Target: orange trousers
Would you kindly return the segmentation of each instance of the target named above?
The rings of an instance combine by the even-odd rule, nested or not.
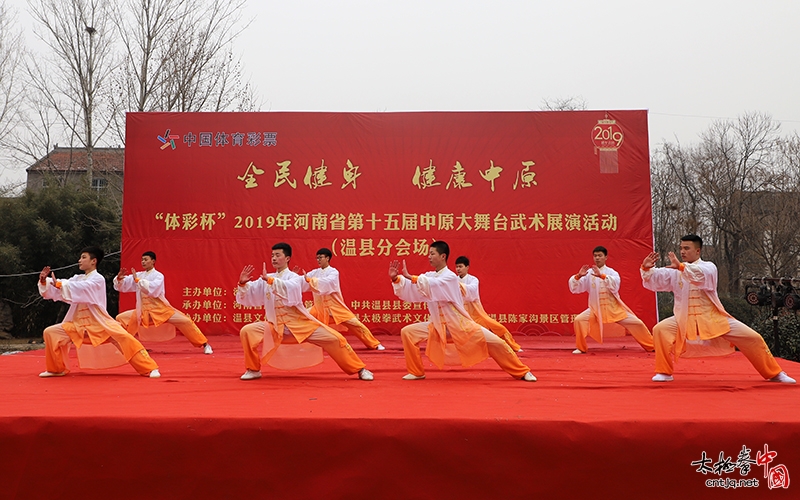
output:
[[[208,343],[207,339],[192,320],[188,316],[176,310],[175,313],[165,322],[172,325],[182,333],[193,346],[200,347]],[[133,319],[135,311],[129,310],[117,315],[116,320],[127,330],[129,322]]]
[[[380,343],[366,326],[356,318],[353,318],[339,325],[346,328],[347,332],[354,335],[367,347],[375,350]]]
[[[401,329],[401,336],[408,372],[416,376],[421,376],[425,374],[419,344],[429,337],[428,322],[410,324]],[[489,355],[501,368],[515,378],[520,379],[531,369],[523,364],[511,347],[502,339],[487,329],[482,328],[487,344]]]
[[[651,352],[655,349],[653,337],[646,325],[638,318],[629,313],[627,317],[615,323],[625,328],[642,347],[646,351]],[[590,330],[590,324],[591,310],[587,309],[576,317],[573,324],[575,333],[577,349],[583,352],[587,352],[588,348],[586,340]]]
[[[323,348],[346,374],[353,374],[357,373],[366,366],[347,343],[342,347],[339,338],[329,332],[323,327],[318,327],[305,341]],[[265,333],[271,335],[273,330],[271,325],[267,322],[259,322],[246,325],[240,330],[240,337],[244,352],[246,369],[260,371],[262,362],[261,347]],[[296,339],[285,327],[283,342],[296,343]]]
[[[768,348],[761,335],[737,320],[729,317],[728,321],[731,329],[729,333],[721,336],[739,349],[764,379],[770,379],[778,375],[782,370]],[[673,316],[658,323],[653,330],[656,352],[656,361],[655,372],[669,375],[673,374],[674,364],[673,354],[676,337],[678,333],[677,319]]]
[[[43,334],[45,343],[46,365],[47,371],[57,373],[68,371],[67,364],[68,347],[72,340],[60,323],[46,328]],[[132,345],[137,352],[128,362],[139,374],[146,375],[159,367],[149,355],[140,342],[120,327],[120,331],[109,330],[111,340],[120,345]]]
[[[506,327],[500,323],[488,317],[477,314],[472,316],[472,319],[477,323],[501,338],[516,352],[520,351],[521,347],[515,340],[512,335]]]

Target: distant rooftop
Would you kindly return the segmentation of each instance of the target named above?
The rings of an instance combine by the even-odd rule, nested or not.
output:
[[[87,152],[85,148],[72,148],[55,146],[49,153],[26,169],[27,172],[38,171],[64,171],[81,172],[87,170]],[[93,170],[97,172],[115,172],[122,173],[124,169],[124,148],[93,148]]]

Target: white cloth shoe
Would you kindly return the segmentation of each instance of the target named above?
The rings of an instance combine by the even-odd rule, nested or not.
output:
[[[258,371],[247,369],[245,373],[239,378],[242,380],[250,380],[257,379],[262,377],[262,375],[260,371]]]
[[[211,344],[206,343],[204,347],[203,345],[203,353],[207,355],[213,354],[213,350],[210,345]]]
[[[777,382],[791,384],[795,384],[796,380],[790,377],[784,372],[782,371],[776,376],[771,379],[768,380],[772,382]]]
[[[39,377],[45,378],[54,377],[61,377],[66,375],[66,372],[54,372],[44,371],[39,374]]]
[[[370,381],[374,380],[374,376],[372,372],[365,368],[362,368],[358,373],[359,379],[362,380],[366,381]]]
[[[657,382],[670,382],[674,380],[673,376],[671,375],[664,374],[660,373],[657,373],[652,379],[652,381]]]
[[[376,348],[376,350],[381,351],[385,350],[385,347],[381,344],[379,344]]]
[[[527,372],[522,378],[521,380],[527,381],[529,382],[533,382],[537,381],[537,379],[531,372]]]
[[[414,375],[409,373],[401,378],[404,380],[420,380],[425,379],[425,375],[419,376]]]
[[[157,369],[150,371],[149,375],[149,378],[160,378],[161,376],[160,371]]]
[[[577,354],[575,355],[582,354],[586,354],[585,352],[580,350],[581,349],[576,349],[572,351],[572,354]]]

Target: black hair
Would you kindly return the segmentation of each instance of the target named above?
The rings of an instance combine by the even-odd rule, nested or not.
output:
[[[149,256],[154,262],[156,259],[156,254],[152,251],[147,251],[142,254],[142,257],[147,256]]]
[[[86,253],[90,255],[90,257],[97,260],[97,266],[104,259],[104,254],[103,250],[98,247],[94,246],[87,246],[80,251],[81,254]]]
[[[282,242],[281,242],[272,246],[272,250],[282,250],[285,256],[290,257],[292,256],[292,249],[290,245],[286,243]]]
[[[442,241],[434,241],[430,246],[430,248],[434,248],[440,254],[445,254],[445,262],[449,256],[450,252],[449,246],[446,242]]]
[[[332,253],[330,249],[326,248],[323,247],[316,252],[316,255],[322,255],[326,257],[330,260],[332,257]]]
[[[681,237],[680,241],[688,241],[692,242],[696,244],[698,248],[702,248],[703,244],[702,238],[696,235],[692,234],[689,234],[682,237]]]
[[[470,267],[470,262],[468,258],[465,256],[459,256],[455,261],[455,265],[462,264],[466,267]]]
[[[593,253],[600,252],[602,252],[606,257],[608,254],[608,252],[606,248],[602,246],[598,246],[594,248]]]

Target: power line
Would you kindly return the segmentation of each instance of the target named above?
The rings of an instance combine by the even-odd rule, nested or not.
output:
[[[39,275],[41,271],[33,272],[15,274],[5,275],[0,275],[0,278],[23,277],[26,276],[34,276]],[[70,265],[50,270],[54,272],[62,270],[67,269],[78,266],[79,264],[75,263]],[[117,255],[121,253],[121,251],[117,251],[104,256],[107,257]]]

